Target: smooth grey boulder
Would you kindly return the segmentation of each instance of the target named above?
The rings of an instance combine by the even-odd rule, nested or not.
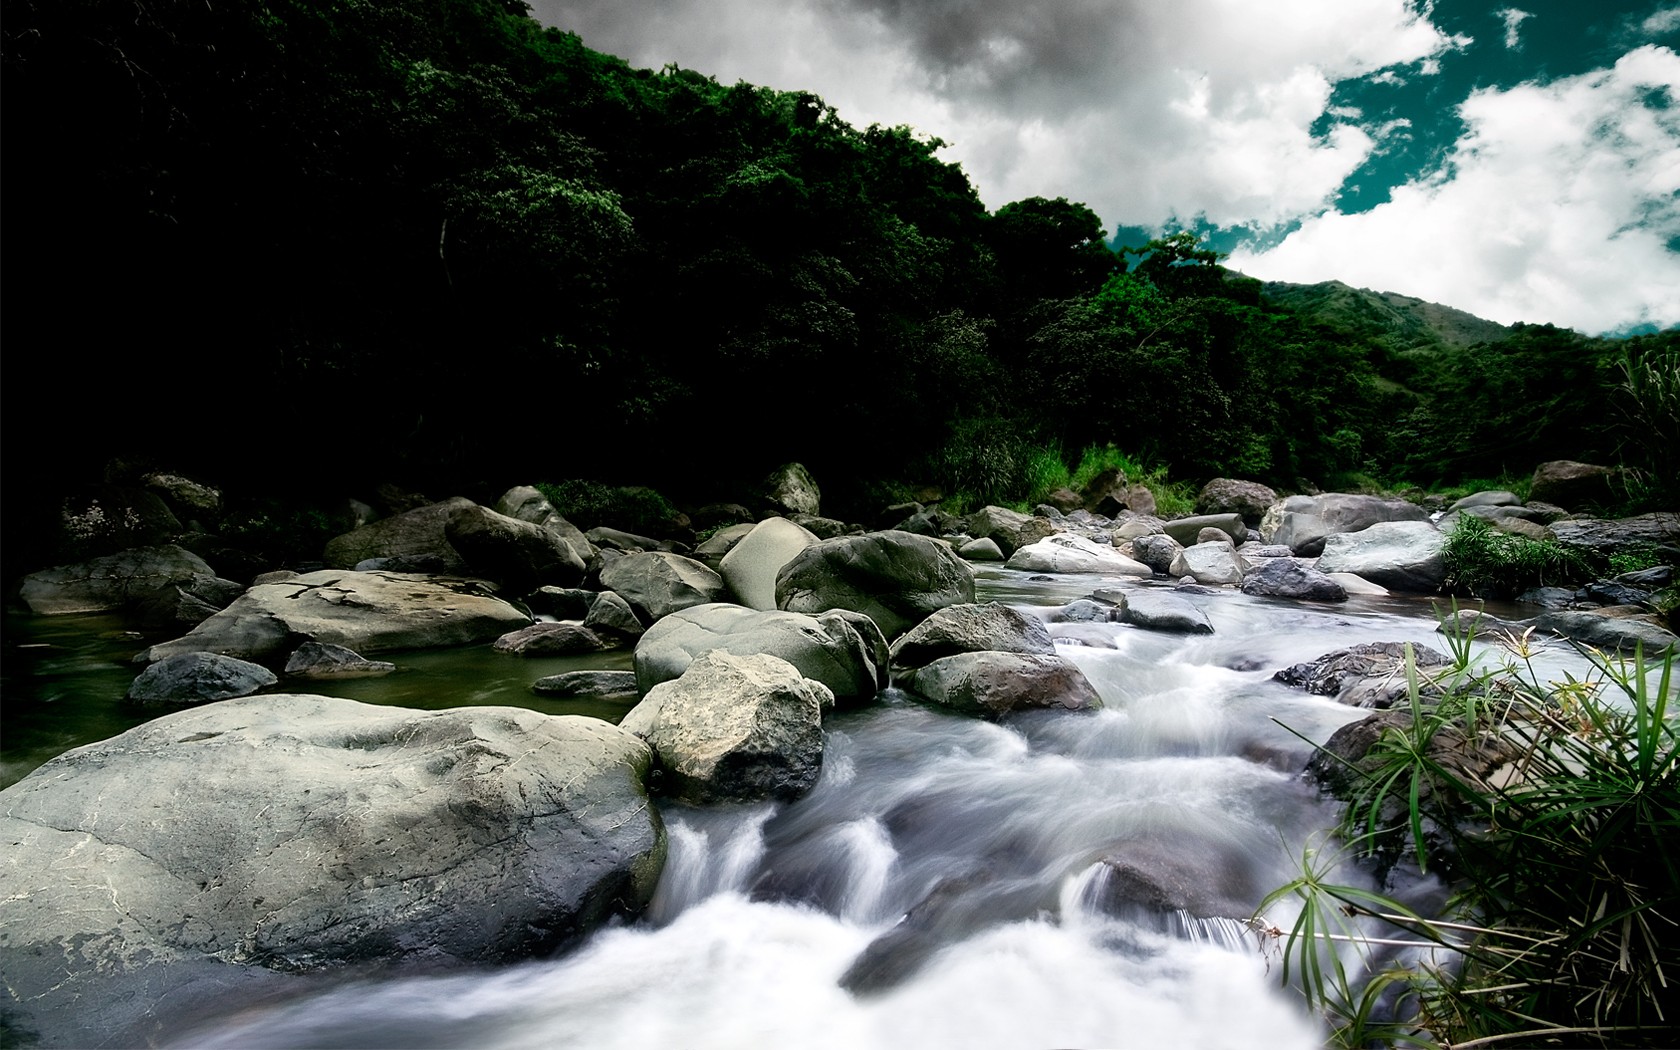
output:
[[[1237,514],[1250,528],[1258,528],[1265,513],[1277,500],[1276,491],[1256,482],[1225,478],[1215,478],[1206,483],[1198,494],[1194,505],[1198,515]]]
[[[672,613],[699,605],[727,600],[728,589],[719,575],[699,561],[659,550],[626,554],[602,568],[600,576],[602,586],[615,592],[627,602],[644,624],[651,624]]]
[[[261,662],[277,662],[304,641],[313,640],[338,644],[362,653],[400,649],[446,647],[490,640],[531,620],[525,613],[502,600],[477,592],[477,581],[381,572],[362,573],[342,570],[323,570],[280,582],[251,587],[238,599],[182,637],[150,647],[139,659],[150,663],[181,652],[206,651]]]
[[[995,718],[1022,708],[1056,708],[1068,710],[1088,710],[1102,707],[1101,698],[1081,670],[1062,656],[1049,654],[982,651],[959,653],[934,660],[905,673],[901,681],[905,688],[933,703],[963,713]]]
[[[501,496],[494,509],[497,513],[540,526],[557,536],[571,548],[580,564],[587,564],[596,551],[581,530],[560,514],[540,491],[530,486],[515,486]]]
[[[0,794],[0,974],[13,1000],[7,1011],[24,1028],[49,1026],[64,1045],[145,1045],[126,1025],[158,1017],[186,984],[216,966],[224,988],[248,968],[299,971],[378,962],[501,964],[545,956],[618,914],[635,914],[650,896],[665,859],[664,829],[642,786],[652,755],[644,742],[598,718],[548,716],[511,707],[422,712],[317,696],[279,694],[228,701],[170,714],[104,741],[66,752]]]
[[[1198,543],[1203,529],[1214,528],[1226,534],[1233,543],[1240,544],[1247,539],[1247,527],[1241,515],[1234,513],[1200,515],[1170,520],[1163,523],[1163,531],[1187,548]]]
[[[820,541],[811,531],[785,518],[773,517],[760,522],[722,557],[717,571],[741,605],[760,610],[773,610],[777,608],[775,592],[777,573],[801,551]]]
[[[1054,613],[1054,621],[1060,623],[1108,623],[1122,620],[1124,613],[1124,603],[1117,604],[1088,598],[1080,598],[1068,603]]]
[[[1243,577],[1241,588],[1245,594],[1303,600],[1335,602],[1347,600],[1348,592],[1344,587],[1324,573],[1291,557],[1268,557],[1258,560]]]
[[[810,790],[820,773],[822,760],[822,710],[835,702],[827,687],[803,676],[788,662],[767,654],[741,656],[714,649],[698,656],[679,678],[656,685],[625,718],[622,726],[644,737],[656,752],[664,773],[658,781],[661,793],[691,804],[797,798]]]
[[[190,652],[176,655],[148,666],[131,685],[125,697],[132,701],[196,704],[247,696],[279,681],[274,673],[259,664],[211,653]]]
[[[1593,610],[1550,610],[1539,615],[1533,621],[1538,629],[1590,646],[1631,651],[1639,646],[1648,657],[1659,657],[1663,652],[1680,647],[1680,638],[1659,623],[1655,617],[1634,606],[1620,606]]]
[[[636,647],[634,667],[639,688],[644,695],[660,683],[677,678],[703,653],[717,650],[737,655],[770,654],[788,662],[804,677],[823,683],[838,701],[859,702],[873,698],[886,683],[887,649],[884,637],[870,616],[843,610],[830,610],[815,616],[787,611],[763,611],[725,603],[713,603],[683,610],[661,619],[643,635]]]
[[[1561,460],[1538,464],[1531,480],[1529,497],[1530,501],[1556,505],[1572,510],[1613,504],[1618,501],[1612,484],[1618,472],[1613,468],[1574,461]]]
[[[1213,626],[1204,613],[1188,600],[1177,595],[1154,590],[1138,589],[1128,593],[1122,622],[1144,629],[1167,632],[1198,634],[1214,634]]]
[[[1403,500],[1389,500],[1358,494],[1332,493],[1316,497],[1296,496],[1283,501],[1276,531],[1270,535],[1263,534],[1264,542],[1288,545],[1297,556],[1312,557],[1322,553],[1326,539],[1330,535],[1359,532],[1379,523],[1400,521],[1427,522],[1429,515],[1424,508]]]
[[[1324,573],[1330,579],[1342,587],[1348,595],[1379,596],[1389,595],[1390,591],[1385,587],[1352,573],[1342,572]]]
[[[628,602],[615,591],[602,591],[595,597],[582,621],[584,627],[597,632],[610,632],[628,638],[640,637],[645,628]]]
[[[1274,681],[1318,695],[1331,697],[1348,706],[1383,709],[1389,707],[1408,695],[1404,656],[1405,642],[1364,643],[1325,654],[1314,660],[1294,665],[1273,675]],[[1427,646],[1412,643],[1414,664],[1421,671],[1420,688],[1427,679],[1427,671],[1449,666],[1451,662],[1445,655]],[[1435,696],[1440,692],[1431,686]]]
[[[518,519],[475,505],[460,507],[445,523],[444,536],[465,561],[471,572],[504,583],[512,593],[523,594],[545,585],[572,586],[582,582],[585,572],[585,561],[561,535],[540,525]]]
[[[800,463],[788,463],[779,467],[766,478],[763,485],[766,500],[780,514],[820,515],[820,490],[810,472]]]
[[[1350,573],[1395,591],[1415,593],[1438,592],[1446,576],[1445,550],[1446,536],[1427,521],[1379,522],[1359,532],[1327,536],[1317,567],[1323,573],[1343,572]]]
[[[992,562],[1005,561],[1003,551],[994,540],[988,537],[983,537],[976,539],[971,539],[959,546],[958,551],[959,555],[969,561]]]
[[[638,701],[641,695],[634,672],[626,670],[581,670],[546,676],[533,683],[532,690],[536,694],[560,698],[592,699],[610,701]]]
[[[588,541],[599,550],[613,550],[628,553],[661,551],[668,552],[672,551],[673,545],[666,541],[606,526],[598,526],[589,530],[585,535]]]
[[[1072,533],[1059,533],[1019,549],[1006,562],[1008,568],[1031,572],[1066,574],[1095,574],[1147,577],[1154,574],[1147,565],[1126,556],[1111,546],[1106,546]]]
[[[757,527],[755,523],[741,523],[724,527],[697,545],[692,553],[693,557],[717,571],[723,559],[733,548],[737,544]]]
[[[964,652],[995,651],[1026,654],[1054,655],[1054,643],[1043,621],[1004,604],[992,602],[981,604],[965,603],[938,610],[892,643],[889,655],[892,671],[899,672],[924,665],[934,660]]]
[[[974,571],[945,542],[891,530],[825,540],[804,549],[778,573],[776,590],[779,609],[816,615],[834,608],[862,612],[872,618],[888,640],[895,638],[941,607],[974,601]]]
[[[609,650],[617,643],[578,623],[561,621],[536,623],[496,638],[493,647],[496,651],[527,657],[589,654]]]
[[[166,585],[187,583],[197,577],[215,578],[213,570],[201,557],[173,544],[132,549],[78,563],[52,567],[27,575],[23,581],[19,595],[36,615],[71,614],[117,610],[139,601]]]
[[[287,676],[315,680],[340,680],[383,676],[394,672],[397,666],[391,662],[370,660],[345,647],[311,640],[298,647],[287,660],[283,671]]]
[[[1148,566],[1154,574],[1169,575],[1173,562],[1184,549],[1183,545],[1171,536],[1163,532],[1155,534],[1145,534],[1131,540],[1132,555],[1138,561]]]
[[[1464,511],[1470,508],[1484,508],[1505,507],[1520,508],[1523,501],[1514,493],[1504,490],[1483,490],[1460,498],[1448,507],[1448,512]]]
[[[966,533],[977,539],[989,539],[997,545],[1006,559],[1019,549],[1047,538],[1056,532],[1055,526],[1049,519],[1025,514],[1011,509],[990,505],[970,515],[966,522]]]
[[[349,569],[371,559],[393,559],[436,566],[440,573],[457,573],[466,572],[466,563],[444,534],[449,520],[460,510],[477,505],[462,496],[447,500],[427,505],[366,525],[328,541],[323,552],[323,560],[329,567]]]
[[[1243,581],[1245,568],[1241,558],[1226,538],[1214,541],[1197,543],[1180,551],[1169,566],[1169,575],[1176,577],[1190,576],[1198,583],[1215,586],[1235,586]]]

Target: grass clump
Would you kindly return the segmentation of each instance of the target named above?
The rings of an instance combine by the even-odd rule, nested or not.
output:
[[[1536,587],[1563,585],[1588,581],[1596,575],[1589,559],[1564,544],[1497,531],[1488,521],[1467,514],[1459,516],[1442,552],[1447,571],[1445,586],[1451,593],[1486,598],[1509,598]]]
[[[1388,728],[1356,767],[1360,785],[1349,794],[1340,833],[1355,854],[1370,855],[1398,834],[1408,840],[1418,867],[1449,860],[1454,891],[1441,918],[1425,917],[1386,895],[1329,881],[1335,863],[1322,850],[1307,853],[1300,877],[1269,894],[1259,910],[1293,899],[1301,911],[1287,934],[1257,914],[1254,925],[1281,947],[1286,968],[1328,1020],[1337,1046],[1671,1046],[1680,1021],[1674,987],[1680,970],[1680,748],[1674,711],[1673,652],[1652,667],[1640,654],[1625,662],[1584,648],[1593,669],[1586,679],[1542,684],[1533,670],[1528,636],[1505,639],[1514,658],[1496,673],[1470,674],[1467,639],[1455,646],[1454,681],[1428,704],[1416,664],[1407,653],[1409,724]],[[1449,732],[1498,745],[1515,757],[1493,775],[1478,775],[1440,756],[1434,741]]]

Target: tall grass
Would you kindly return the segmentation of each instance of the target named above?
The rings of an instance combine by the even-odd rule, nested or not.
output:
[[[1411,723],[1387,731],[1355,768],[1361,785],[1348,800],[1340,833],[1355,855],[1391,848],[1396,834],[1406,840],[1419,867],[1447,862],[1455,890],[1443,917],[1424,917],[1382,894],[1329,881],[1330,863],[1321,850],[1308,852],[1299,877],[1267,896],[1254,924],[1283,951],[1286,969],[1329,1022],[1337,1046],[1673,1046],[1680,1027],[1680,855],[1680,786],[1672,650],[1653,666],[1639,652],[1628,662],[1583,648],[1593,671],[1584,679],[1542,684],[1534,670],[1529,637],[1505,637],[1511,658],[1498,673],[1471,673],[1467,638],[1458,640],[1442,700],[1426,705],[1415,660],[1406,659]],[[1506,748],[1513,759],[1495,776],[1475,776],[1432,745],[1448,731]],[[1263,912],[1287,899],[1300,907],[1288,932],[1266,923]],[[1353,949],[1351,965],[1334,948]]]
[[[1447,572],[1445,587],[1454,593],[1478,597],[1512,597],[1534,587],[1577,583],[1589,580],[1596,574],[1590,561],[1578,551],[1551,540],[1540,540],[1498,531],[1486,520],[1468,515],[1460,515],[1442,550]]]

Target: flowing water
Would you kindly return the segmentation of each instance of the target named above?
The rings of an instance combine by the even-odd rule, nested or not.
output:
[[[174,1045],[200,1047],[847,1047],[1315,1047],[1322,1035],[1293,992],[1280,986],[1278,961],[1241,922],[1269,890],[1296,875],[1303,848],[1335,821],[1335,809],[1298,776],[1315,743],[1362,713],[1270,682],[1276,669],[1356,642],[1412,640],[1441,647],[1428,601],[1366,598],[1331,607],[1222,594],[1190,595],[1216,627],[1211,637],[1151,633],[1116,624],[1052,624],[1059,650],[1085,671],[1106,704],[1101,712],[1025,712],[994,723],[943,713],[890,689],[875,705],[828,719],[822,778],[799,802],[705,809],[665,806],[670,861],[644,918],[599,932],[561,958],[504,969],[345,982],[323,979],[316,991],[282,1004],[247,1005],[183,1034]],[[523,691],[532,679],[557,669],[498,656],[446,689],[448,660],[484,661],[483,653],[399,658],[405,674],[329,690],[343,696],[421,706],[519,702],[550,710]],[[1042,614],[1091,590],[1095,578],[1038,579],[991,569],[980,580],[981,596]]]

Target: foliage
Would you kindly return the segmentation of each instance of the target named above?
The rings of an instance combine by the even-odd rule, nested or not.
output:
[[[1301,908],[1289,934],[1257,918],[1257,929],[1282,942],[1287,976],[1293,966],[1310,1001],[1330,1019],[1336,1046],[1402,1045],[1463,1047],[1491,1043],[1522,1045],[1664,1046],[1676,1028],[1671,984],[1680,968],[1680,868],[1671,846],[1680,830],[1680,731],[1669,705],[1674,696],[1673,651],[1653,667],[1637,652],[1630,663],[1585,649],[1593,671],[1587,678],[1543,685],[1535,672],[1527,635],[1504,640],[1515,659],[1496,672],[1471,673],[1468,639],[1459,639],[1448,675],[1457,681],[1436,706],[1424,705],[1416,661],[1406,654],[1411,724],[1388,731],[1373,745],[1362,785],[1346,808],[1342,833],[1354,852],[1368,852],[1397,827],[1405,830],[1420,868],[1429,862],[1432,829],[1453,859],[1454,893],[1442,918],[1424,917],[1383,894],[1328,881],[1333,864],[1309,850],[1299,877],[1266,897],[1260,911],[1291,899]],[[1429,745],[1449,729],[1471,740],[1497,738],[1517,755],[1504,776],[1479,778],[1439,761]],[[1332,948],[1352,945],[1362,966],[1350,968]],[[1378,951],[1391,961],[1366,979]]]
[[[1617,404],[1623,416],[1624,451],[1630,451],[1643,492],[1630,493],[1633,509],[1669,509],[1680,503],[1680,331],[1631,340],[1617,362],[1621,380],[1615,391]]]
[[[1445,543],[1443,554],[1447,571],[1445,587],[1453,593],[1479,597],[1511,597],[1536,587],[1583,582],[1595,576],[1594,567],[1584,555],[1555,541],[1536,539],[1497,531],[1487,520],[1466,514],[1459,516]]]
[[[667,535],[679,513],[659,492],[643,487],[613,487],[597,481],[578,479],[568,479],[557,483],[539,482],[535,486],[556,510],[575,526],[584,530],[605,526],[641,535],[658,537]]]

